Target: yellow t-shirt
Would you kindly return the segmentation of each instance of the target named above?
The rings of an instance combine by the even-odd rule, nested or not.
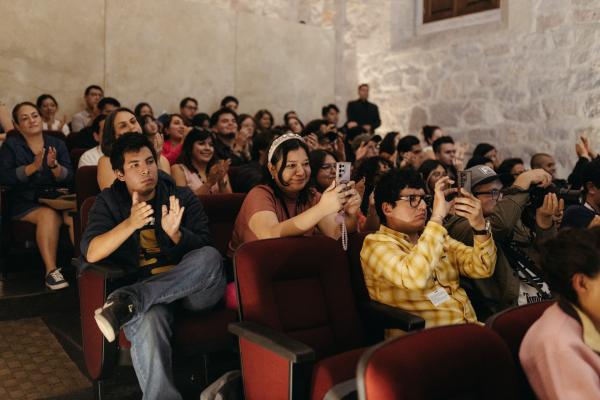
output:
[[[149,272],[150,276],[168,271],[175,267],[172,265],[168,265],[167,261],[161,253],[160,247],[156,237],[156,232],[154,226],[150,226],[141,230],[139,234],[140,244],[139,266]]]

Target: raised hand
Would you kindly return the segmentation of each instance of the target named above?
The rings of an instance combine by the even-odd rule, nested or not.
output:
[[[471,194],[461,189],[461,196],[456,197],[454,206],[455,214],[468,220],[471,227],[477,230],[481,230],[485,229],[485,221],[482,210],[480,200],[475,197]]]
[[[344,206],[344,210],[346,214],[352,216],[356,215],[360,207],[362,200],[362,196],[357,189],[357,186],[354,181],[350,181],[347,185],[348,189],[344,192],[343,192],[346,197],[346,201]]]
[[[529,189],[531,185],[538,185],[542,187],[548,187],[552,182],[552,176],[543,169],[538,168],[524,172],[517,177],[514,183],[514,186],[517,186],[525,190]]]
[[[592,158],[596,158],[597,154],[592,148],[591,145],[589,138],[585,136],[581,136],[581,139],[582,143],[590,157]]]
[[[555,193],[549,193],[545,195],[543,203],[541,207],[536,210],[536,223],[540,228],[545,229],[549,229],[553,225],[555,217],[562,213],[561,206],[564,210],[564,201],[560,202],[557,197]]]
[[[145,202],[140,202],[138,193],[134,191],[132,194],[132,205],[130,215],[127,220],[131,228],[135,230],[140,229],[146,225],[152,223],[153,219],[152,214],[153,216],[154,211],[151,205]]]
[[[33,165],[35,171],[39,171],[42,169],[43,165],[44,157],[46,152],[46,148],[42,148],[42,150],[35,155],[34,160],[34,162],[30,165]]]
[[[318,149],[319,145],[317,136],[313,132],[305,137],[305,141],[310,152],[311,151]]]
[[[435,187],[434,201],[433,202],[431,220],[440,224],[442,224],[444,219],[447,215],[451,207],[453,202],[448,202],[445,197],[457,191],[457,188],[449,188],[450,185],[454,183],[449,177],[444,177],[436,182]]]
[[[346,184],[336,185],[335,179],[331,184],[323,193],[321,197],[317,206],[323,209],[324,214],[327,215],[338,212],[345,206],[346,200],[346,196],[344,192]]]
[[[165,232],[174,242],[178,243],[179,230],[181,222],[185,207],[180,207],[179,200],[174,196],[169,196],[169,208],[167,208],[167,205],[162,205],[162,209],[161,226]]]
[[[57,153],[56,149],[52,146],[50,146],[46,157],[46,162],[49,168],[54,168],[52,167],[56,166],[57,160]]]

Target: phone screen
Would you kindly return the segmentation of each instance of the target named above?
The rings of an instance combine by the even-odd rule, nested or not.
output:
[[[472,176],[471,171],[458,171],[458,188],[470,193],[471,193],[472,180]]]

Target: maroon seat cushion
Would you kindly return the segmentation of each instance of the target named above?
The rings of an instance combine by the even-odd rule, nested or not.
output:
[[[197,351],[206,349],[226,346],[235,341],[235,337],[228,332],[228,325],[238,320],[237,312],[220,305],[217,309],[212,310],[208,312],[194,313],[182,313],[178,315],[175,320],[174,333],[174,345],[178,351]]]
[[[314,400],[321,400],[330,389],[335,385],[344,381],[355,378],[357,365],[360,358],[367,348],[358,348],[326,358],[316,363],[313,370],[312,385],[312,394],[311,398]]]
[[[209,219],[209,226],[215,247],[223,255],[227,255],[228,245],[231,238],[236,218],[245,197],[244,193],[233,193],[229,194],[222,194],[206,195],[198,196]]]
[[[478,325],[468,324],[433,328],[392,340],[368,352],[361,360],[358,374],[360,390],[364,387],[366,399],[514,399],[519,398],[515,366],[506,344],[494,331]]]

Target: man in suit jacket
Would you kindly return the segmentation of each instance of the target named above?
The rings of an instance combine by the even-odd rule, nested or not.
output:
[[[368,101],[369,91],[369,85],[363,83],[358,88],[359,99],[347,103],[347,119],[349,123],[349,128],[357,125],[367,128],[369,132],[373,133],[381,124],[381,122],[377,105],[374,104]],[[350,126],[350,125],[353,121],[355,123]]]

